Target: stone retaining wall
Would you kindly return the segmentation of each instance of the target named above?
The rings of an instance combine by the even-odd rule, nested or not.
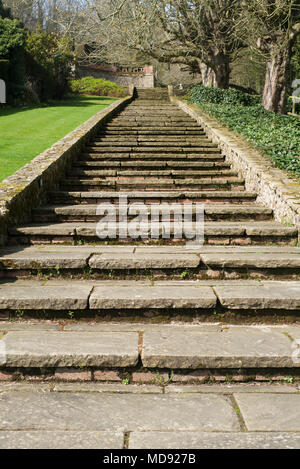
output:
[[[29,163],[0,183],[0,246],[6,244],[8,227],[30,222],[32,209],[46,202],[47,194],[48,190],[55,190],[58,186],[60,181],[64,176],[66,171],[78,156],[87,142],[96,134],[101,126],[110,118],[132,100],[133,86],[130,90],[130,95],[115,102],[89,119],[51,147],[36,157]]]
[[[258,202],[273,209],[276,220],[286,223],[290,223],[300,228],[300,182],[296,178],[292,178],[288,173],[275,167],[271,159],[253,148],[243,137],[237,136],[234,132],[229,130],[224,127],[215,119],[202,112],[198,106],[193,104],[188,104],[174,96],[170,96],[171,101],[197,121],[204,129],[213,142],[218,144],[235,170],[238,171],[245,180],[246,186],[246,190],[258,192]]]

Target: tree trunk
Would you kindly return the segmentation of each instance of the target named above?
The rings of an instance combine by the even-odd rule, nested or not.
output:
[[[202,82],[203,86],[210,87],[215,87],[215,73],[210,67],[203,63],[200,64],[200,69],[202,78]]]
[[[286,112],[287,85],[288,73],[291,57],[291,46],[284,50],[282,52],[277,44],[272,44],[270,51],[270,57],[266,65],[266,73],[262,104],[266,110],[281,114],[285,114]]]
[[[221,88],[226,89],[229,87],[230,73],[230,57],[222,52],[216,52],[211,59],[212,64],[212,68],[215,76],[214,85],[215,88]]]

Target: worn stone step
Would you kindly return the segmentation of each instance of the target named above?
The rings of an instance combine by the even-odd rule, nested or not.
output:
[[[231,219],[234,221],[249,219],[269,220],[272,216],[272,210],[267,208],[253,205],[225,205],[219,206],[215,204],[204,204],[204,214],[206,220],[214,220]],[[84,205],[80,205],[60,206],[45,206],[37,208],[33,212],[34,221],[52,221],[57,218],[61,221],[72,221],[72,216],[75,220],[74,221],[79,221],[81,217],[86,218],[81,221],[97,221],[102,217],[96,213],[98,205],[88,204]],[[182,213],[182,205],[179,208],[174,210],[174,212]],[[129,208],[128,213],[128,219],[137,215],[135,214],[131,214]],[[192,212],[195,217],[196,212],[196,208],[194,205]],[[148,206],[147,214],[151,214],[151,207]],[[118,206],[116,206],[116,212],[117,218],[119,213]],[[45,217],[49,217],[49,219],[44,219]],[[43,220],[38,218],[43,217]]]
[[[26,285],[21,282],[17,284],[0,284],[0,310],[52,310],[56,311],[61,310],[119,310],[130,309],[134,310],[150,308],[154,310],[159,309],[213,309],[216,305],[216,296],[211,287],[195,285],[174,285],[170,284],[153,286],[133,283],[126,285],[99,282],[93,283],[89,282],[86,286],[79,287],[78,282],[64,281],[61,286],[48,284],[44,285],[31,283]]]
[[[161,122],[158,126],[157,124],[151,125],[139,125],[141,126],[136,125],[132,126],[131,124],[125,125],[120,126],[119,124],[115,124],[111,123],[106,125],[106,129],[110,131],[113,130],[120,132],[127,131],[135,131],[142,132],[146,131],[150,132],[155,135],[157,132],[162,131],[166,133],[178,131],[183,132],[195,131],[198,135],[199,129],[198,124],[190,125],[184,125],[184,126],[180,124],[176,125],[173,124],[172,126],[168,124],[163,125]]]
[[[120,151],[118,148],[120,147],[122,152],[143,151],[151,151],[155,152],[160,151],[166,152],[167,151],[173,151],[177,153],[185,152],[193,150],[194,151],[203,151],[204,148],[213,149],[218,149],[218,146],[208,141],[204,140],[200,142],[189,142],[181,143],[179,147],[175,146],[175,142],[152,142],[154,141],[146,142],[147,141],[139,142],[129,142],[104,140],[105,141],[94,141],[91,145],[87,147],[87,150],[90,151],[95,149],[99,151],[99,149],[106,151],[111,148],[114,149],[118,149],[115,151]]]
[[[26,311],[27,317],[35,315],[37,311],[44,311],[56,313],[67,311],[78,311],[78,315],[99,314],[104,315],[103,311],[141,311],[141,318],[144,311],[150,311],[161,310],[176,313],[176,311],[190,312],[194,317],[198,317],[197,312],[208,315],[210,310],[214,310],[224,314],[228,312],[248,311],[254,315],[267,313],[272,311],[284,317],[288,312],[297,316],[300,310],[300,281],[279,281],[247,282],[214,281],[170,281],[138,282],[133,280],[123,281],[75,280],[39,281],[19,280],[14,282],[0,283],[0,305],[1,317],[6,317],[6,312]],[[222,355],[217,347],[214,351],[220,360],[219,365],[206,364],[200,360],[193,367],[212,366],[220,368],[229,365],[221,360]],[[166,355],[162,342],[157,342],[157,351],[163,360]],[[290,365],[292,360],[292,346],[290,338],[281,333],[289,341],[290,351],[288,358]],[[144,362],[144,366],[165,367],[163,363],[150,365],[150,362]],[[232,338],[224,335],[223,339],[230,345]],[[191,349],[185,335],[185,343],[188,349]],[[175,364],[169,363],[170,368],[176,368]],[[238,368],[236,361],[232,367]],[[181,368],[190,368],[187,364]],[[259,348],[259,340],[255,345]],[[270,362],[265,366],[272,366]],[[249,362],[247,366],[252,367]]]
[[[265,284],[257,286],[233,286],[229,284],[225,286],[216,286],[214,290],[222,306],[228,308],[235,310],[237,309],[242,310],[265,309],[300,310],[300,282],[282,282],[281,284],[274,282],[276,283]]]
[[[211,367],[218,368],[282,368],[286,367],[296,368],[297,364],[292,357],[293,351],[291,339],[284,334],[284,329],[257,327],[229,327],[220,332],[201,332],[201,329],[194,332],[192,329],[172,334],[168,334],[163,331],[145,332],[143,339],[142,362],[145,367],[156,368],[190,369]],[[295,328],[295,337],[299,337],[299,328]]]
[[[107,170],[111,167],[113,171],[119,171],[119,169],[126,170],[133,167],[135,170],[139,170],[149,168],[152,170],[178,171],[182,170],[189,171],[224,171],[237,172],[230,170],[230,164],[223,161],[201,161],[197,162],[193,161],[184,161],[156,160],[152,161],[146,160],[133,160],[125,161],[99,160],[94,159],[90,160],[79,160],[74,163],[73,167],[73,171],[84,170],[85,167],[88,170],[103,170]]]
[[[45,271],[56,270],[58,275],[64,271],[77,271],[82,270],[88,267],[98,271],[149,269],[157,269],[170,270],[175,269],[198,268],[200,261],[199,255],[195,254],[183,249],[180,252],[176,251],[160,250],[156,254],[154,251],[134,253],[135,247],[123,250],[122,247],[115,246],[99,248],[75,246],[58,247],[54,250],[46,246],[42,246],[38,249],[34,248],[15,249],[7,250],[0,256],[0,269],[3,273],[6,271],[28,271],[36,273]]]
[[[225,158],[220,151],[215,150],[205,149],[201,152],[200,151],[196,153],[192,152],[183,153],[171,152],[167,153],[163,152],[139,152],[131,151],[133,152],[107,151],[103,152],[96,148],[91,152],[81,155],[87,160],[94,160],[98,161],[105,160],[131,161],[138,160],[149,160],[153,161],[158,160],[168,160],[176,162],[179,161],[202,161],[206,162],[215,161],[220,162],[225,160]]]
[[[151,170],[147,169],[141,170],[138,167],[134,170],[129,170],[125,168],[119,169],[91,169],[87,170],[74,168],[68,172],[68,176],[72,177],[77,176],[100,177],[115,177],[115,178],[127,176],[140,177],[166,176],[170,177],[174,176],[179,177],[204,177],[206,176],[211,178],[214,177],[238,177],[238,171],[226,170],[219,170],[215,169],[207,170],[199,170],[195,169],[187,170],[170,169],[155,170],[157,169]]]
[[[111,278],[112,274],[116,278],[147,278],[151,269],[153,279],[185,279],[186,275],[190,279],[204,280],[208,278],[221,279],[247,279],[249,273],[254,277],[259,270],[261,279],[269,280],[278,279],[291,280],[300,279],[300,248],[268,246],[247,247],[243,249],[237,246],[216,248],[208,246],[192,250],[182,246],[118,246],[52,246],[42,245],[37,247],[9,248],[0,253],[0,273],[3,278],[17,278],[34,277],[51,273],[52,278],[70,277],[79,279],[89,271],[89,278]],[[220,275],[215,274],[220,271]]]
[[[123,129],[117,128],[112,128],[108,129],[104,127],[101,130],[98,135],[116,136],[120,135],[122,136],[127,135],[146,136],[150,135],[151,136],[183,136],[187,137],[192,136],[205,136],[205,133],[203,129],[197,130],[184,130],[176,128],[177,129],[172,129],[168,128],[160,129],[156,128],[155,130],[147,128],[142,129],[122,128]]]
[[[168,145],[181,143],[182,145],[197,144],[199,146],[203,143],[212,143],[207,137],[191,136],[193,137],[181,136],[137,136],[121,135],[115,136],[101,135],[98,137],[93,139],[93,142],[98,143],[98,142],[103,144],[106,143],[110,145],[114,145],[115,143],[128,145],[132,144],[147,145],[162,145],[166,144]]]
[[[296,228],[292,227],[287,227],[280,224],[266,221],[267,222],[206,222],[204,226],[205,243],[212,243],[217,242],[227,244],[233,243],[234,244],[254,243],[258,244],[274,242],[283,242],[287,243],[297,239],[298,232]],[[36,224],[28,225],[11,229],[12,242],[14,242],[14,237],[25,243],[35,242],[35,238],[39,241],[52,240],[55,244],[55,239],[64,240],[69,243],[78,239],[95,242],[100,241],[97,235],[97,223],[72,223]],[[179,237],[177,224],[170,223],[170,233],[168,234],[165,224],[153,222],[146,223],[142,222],[137,230],[136,239],[147,239],[148,243],[156,240],[150,237],[153,236],[170,241],[175,237],[177,239],[193,239],[195,236],[195,223],[185,224],[184,232]],[[106,239],[115,240],[119,238],[119,234],[122,233],[122,239],[125,228],[127,233],[127,226],[122,222],[116,224],[116,229],[114,234],[109,235]],[[132,241],[128,234],[124,237],[126,241]]]
[[[266,252],[261,251],[252,252],[210,253],[202,254],[201,257],[202,261],[209,267],[222,269],[226,268],[237,269],[247,268],[249,269],[253,268],[260,269],[289,269],[293,268],[298,269],[300,268],[300,250],[292,253],[284,252]]]
[[[157,192],[153,191],[141,191],[127,192],[128,202],[134,201],[132,202],[140,201],[146,204],[152,203],[171,202],[177,202],[181,203],[185,200],[191,200],[195,202],[224,204],[226,203],[247,204],[256,200],[257,195],[255,192],[237,191],[173,191],[161,191]],[[86,203],[100,203],[104,200],[114,202],[119,202],[120,192],[97,191],[93,192],[71,191],[51,191],[49,194],[51,200],[61,202]]]
[[[117,178],[108,177],[105,179],[96,178],[82,179],[71,177],[62,181],[60,185],[62,189],[72,187],[73,190],[97,190],[100,186],[103,190],[105,189],[110,190],[114,189],[122,191],[128,188],[136,187],[137,189],[152,190],[153,188],[157,188],[168,191],[172,188],[183,188],[188,189],[192,188],[200,190],[244,190],[244,180],[235,177],[227,178],[210,178],[204,179],[196,178],[190,179],[184,178],[180,179],[172,178],[157,178],[153,177],[141,178],[133,177],[131,178],[125,177]]]

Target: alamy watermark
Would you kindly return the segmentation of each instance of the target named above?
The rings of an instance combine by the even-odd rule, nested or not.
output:
[[[299,364],[300,366],[300,339],[297,339],[292,342],[292,360],[294,364]]]
[[[101,239],[131,239],[135,240],[140,239],[185,239],[187,249],[198,247],[202,247],[204,243],[204,204],[189,202],[184,204],[176,203],[146,204],[139,202],[128,204],[128,198],[127,194],[120,194],[118,204],[114,204],[107,202],[100,203],[97,207],[96,215],[102,217],[97,224],[96,231],[97,236]]]
[[[0,104],[6,104],[6,84],[4,80],[0,79]]]

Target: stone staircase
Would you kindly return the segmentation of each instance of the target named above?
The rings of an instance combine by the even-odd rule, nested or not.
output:
[[[271,209],[256,203],[257,194],[246,190],[243,177],[231,168],[218,147],[208,139],[203,130],[195,121],[169,101],[166,90],[138,90],[137,98],[104,126],[99,134],[86,148],[60,184],[60,188],[49,193],[48,205],[36,207],[32,214],[32,223],[11,229],[8,246],[2,250],[0,260],[0,318],[7,320],[14,318],[62,319],[66,322],[78,319],[118,322],[157,322],[157,332],[152,332],[150,344],[154,352],[143,353],[143,333],[139,333],[137,345],[126,328],[122,341],[118,332],[118,359],[108,357],[115,356],[108,344],[108,352],[99,351],[106,359],[85,360],[84,354],[73,360],[21,360],[22,366],[78,366],[79,362],[85,366],[128,367],[149,367],[155,369],[190,369],[227,367],[232,368],[293,368],[293,362],[282,353],[276,361],[276,344],[281,336],[275,334],[273,342],[267,342],[266,351],[259,351],[261,360],[255,356],[255,344],[264,340],[259,334],[249,338],[250,355],[246,350],[247,332],[243,335],[243,345],[235,332],[229,342],[233,348],[239,346],[238,358],[222,360],[222,350],[216,358],[212,343],[218,344],[222,334],[206,335],[205,342],[210,360],[202,360],[205,351],[197,349],[197,333],[193,337],[192,353],[184,343],[183,336],[175,347],[179,332],[177,325],[174,337],[165,341],[160,324],[173,321],[239,323],[299,322],[300,302],[300,252],[297,228],[275,222]],[[142,235],[135,239],[113,236],[100,240],[95,229],[101,217],[97,210],[99,204],[106,203],[116,207],[117,220],[120,226],[124,221],[119,202],[120,195],[127,195],[129,204],[144,204]],[[187,249],[186,242],[195,228],[196,212],[192,212],[190,224],[181,238],[173,226],[170,235],[166,232],[163,216],[159,210],[155,221],[147,225],[148,215],[165,203],[176,204],[178,211],[192,202],[204,205],[204,246]],[[29,336],[16,336],[19,345],[17,357],[25,356],[35,346]],[[132,361],[125,359],[127,335],[134,350]],[[224,337],[224,354],[233,353]],[[126,221],[131,221],[137,214],[133,211],[126,214]],[[285,339],[288,349],[295,336],[291,334]],[[149,237],[153,225],[158,233],[155,239]],[[76,346],[68,344],[70,354],[75,354]],[[18,361],[15,357],[8,366],[17,366]],[[92,339],[90,330],[85,339],[81,336],[81,341]],[[41,334],[41,344],[49,340]],[[161,342],[166,345],[159,351]],[[181,361],[174,358],[180,354]],[[22,342],[27,351],[22,351]]]

